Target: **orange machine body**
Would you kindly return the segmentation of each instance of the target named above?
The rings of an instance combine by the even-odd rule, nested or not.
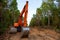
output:
[[[28,1],[26,1],[26,3],[21,13],[20,14],[19,19],[18,17],[18,22],[16,23],[14,23],[14,27],[22,26],[25,27],[27,26],[27,20],[28,8]],[[24,18],[23,15],[23,13],[24,14]],[[21,18],[23,17],[24,19]]]

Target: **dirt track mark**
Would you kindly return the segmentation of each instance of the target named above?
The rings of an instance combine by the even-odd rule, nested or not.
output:
[[[30,30],[30,33],[28,38],[20,38],[21,33],[17,32],[19,33],[7,35],[10,36],[9,40],[60,40],[60,34],[56,32],[53,30],[46,29],[40,30],[39,30],[35,28],[34,28]]]

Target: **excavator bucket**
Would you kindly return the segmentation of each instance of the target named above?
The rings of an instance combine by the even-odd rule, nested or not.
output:
[[[21,38],[26,37],[30,36],[29,35],[29,29],[30,31],[29,27],[22,27],[21,36]]]

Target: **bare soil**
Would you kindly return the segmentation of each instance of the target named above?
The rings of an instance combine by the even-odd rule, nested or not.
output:
[[[30,30],[29,37],[27,38],[23,38],[19,37],[22,35],[20,34],[22,33],[18,32],[15,34],[11,34],[7,33],[5,39],[3,40],[60,40],[60,33],[57,33],[56,31],[48,29],[42,29],[38,30],[37,28],[33,28]]]

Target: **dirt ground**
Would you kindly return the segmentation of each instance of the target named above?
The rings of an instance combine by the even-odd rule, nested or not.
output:
[[[37,28],[32,28],[30,31],[29,37],[27,38],[23,38],[19,37],[22,35],[20,34],[22,33],[18,32],[15,34],[6,34],[5,40],[60,40],[60,34],[54,31],[55,30],[46,29],[42,29],[38,30]]]

